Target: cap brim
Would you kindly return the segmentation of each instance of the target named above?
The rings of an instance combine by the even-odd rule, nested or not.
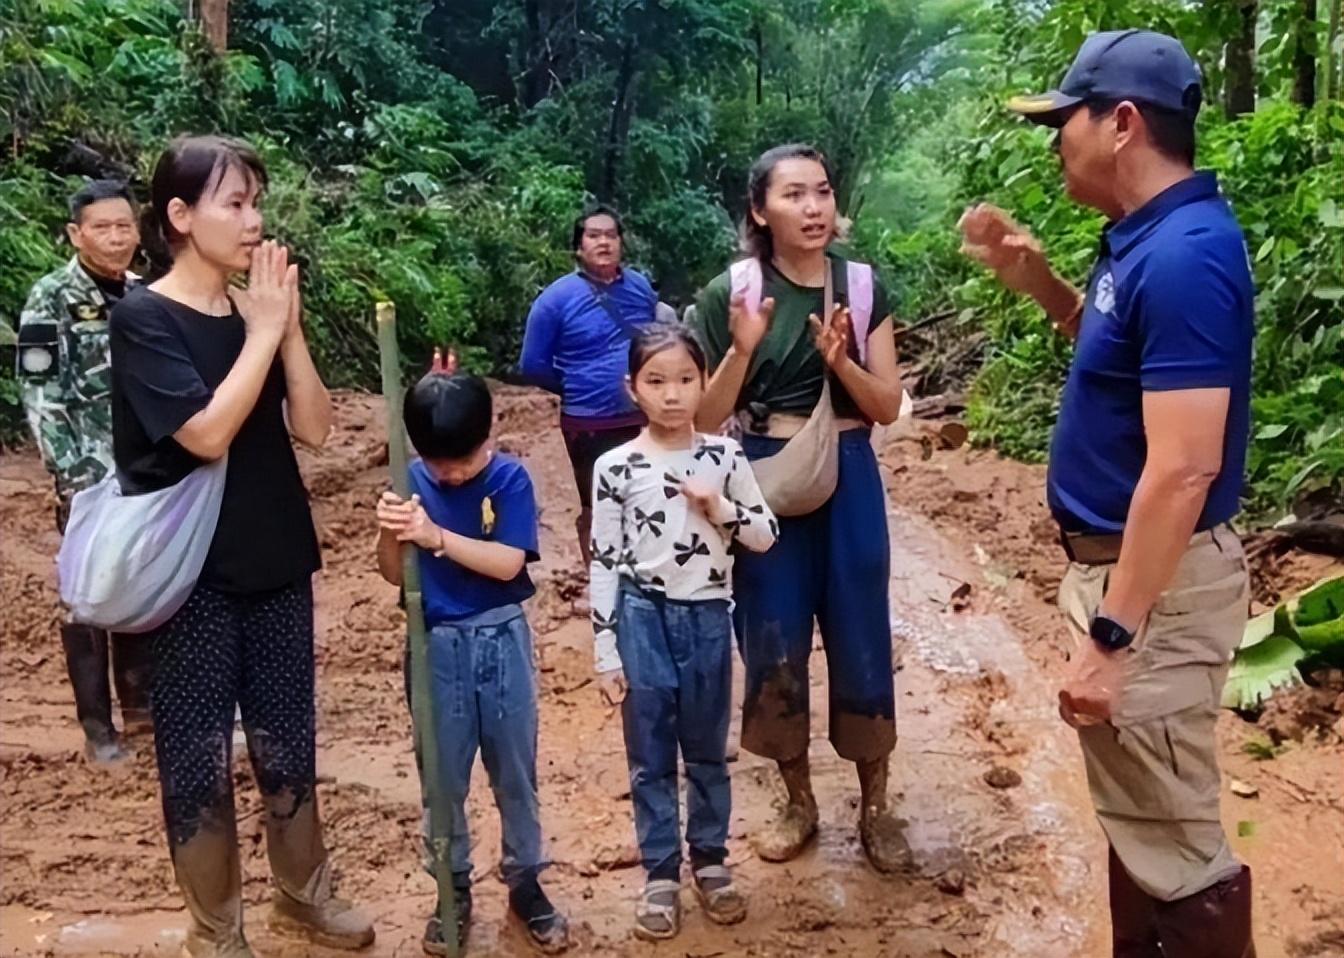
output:
[[[1007,101],[1006,105],[1008,109],[1021,115],[1033,123],[1056,128],[1064,123],[1071,108],[1083,102],[1082,98],[1064,94],[1058,91],[1051,91],[1040,95],[1016,96]]]

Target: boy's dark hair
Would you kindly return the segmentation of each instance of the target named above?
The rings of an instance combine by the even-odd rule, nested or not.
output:
[[[573,251],[577,252],[580,248],[583,235],[588,220],[597,216],[604,215],[612,218],[616,226],[618,236],[624,239],[624,227],[620,214],[613,208],[605,204],[599,204],[588,205],[575,220],[573,225],[571,245]]]
[[[135,200],[128,186],[124,181],[111,179],[92,180],[79,189],[68,199],[69,222],[76,224],[80,223],[85,209],[95,203],[110,199],[123,199],[129,204],[133,213],[136,208]]]
[[[704,350],[694,332],[685,324],[678,322],[656,322],[643,327],[632,340],[629,353],[629,374],[632,381],[652,357],[679,345],[685,348],[702,375],[707,374],[707,363]]]
[[[1173,160],[1181,161],[1193,167],[1196,157],[1195,112],[1173,110],[1159,107],[1143,102],[1131,100],[1146,123],[1154,146],[1158,152]],[[1090,117],[1094,119],[1108,115],[1123,101],[1116,100],[1088,101],[1087,106]]]
[[[460,373],[451,375],[432,373],[420,379],[404,396],[403,417],[408,436],[417,453],[424,459],[459,460],[467,458],[479,449],[490,437],[493,423],[493,403],[489,389],[481,377]]]

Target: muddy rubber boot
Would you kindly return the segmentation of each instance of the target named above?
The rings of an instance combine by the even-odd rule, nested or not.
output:
[[[891,815],[888,810],[887,788],[889,772],[889,755],[876,760],[856,763],[861,792],[861,810],[859,828],[861,843],[871,865],[881,873],[890,874],[909,867],[912,861],[912,853],[904,834],[905,823]]]
[[[112,674],[123,721],[123,736],[128,737],[152,734],[153,727],[150,709],[150,693],[153,677],[152,641],[141,635],[111,633],[110,638]]]
[[[183,946],[182,954],[188,958],[254,958],[254,953],[241,934],[231,935],[223,940],[218,940],[207,931],[193,926],[187,933]]]
[[[111,688],[108,671],[108,640],[105,631],[82,624],[66,623],[61,626],[62,642],[66,658],[67,668],[75,700],[77,716],[86,737],[84,753],[90,764],[101,767],[119,767],[129,756],[122,747],[112,720]]]
[[[1158,902],[1156,908],[1156,918],[1163,954],[1172,958],[1256,958],[1252,934],[1252,883],[1250,868],[1244,865],[1240,873],[1201,892],[1173,902]]]
[[[779,762],[779,769],[788,793],[788,801],[778,818],[752,837],[751,846],[763,860],[773,862],[786,862],[796,858],[817,833],[818,810],[811,786],[808,759],[805,754],[796,759]]]
[[[1157,902],[1134,883],[1113,849],[1109,849],[1108,860],[1109,888],[1109,903],[1112,925],[1112,958],[1164,958],[1158,933],[1156,910]]]

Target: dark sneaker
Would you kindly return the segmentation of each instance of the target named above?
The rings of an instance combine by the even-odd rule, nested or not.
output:
[[[510,891],[510,912],[522,925],[532,946],[543,954],[553,955],[562,953],[570,947],[567,919],[555,909],[536,879],[532,878]]]
[[[440,903],[436,902],[434,912],[427,922],[422,942],[423,951],[429,955],[446,955],[448,951],[443,932]],[[457,939],[459,951],[465,946],[471,921],[473,903],[471,890],[467,888],[457,888],[454,895],[457,925]]]

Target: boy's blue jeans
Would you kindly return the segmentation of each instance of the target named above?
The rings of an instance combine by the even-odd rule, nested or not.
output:
[[[434,626],[428,637],[428,658],[441,787],[447,793],[452,810],[451,858],[455,886],[469,887],[472,865],[466,806],[474,760],[479,749],[502,822],[502,876],[511,889],[535,876],[544,867],[536,781],[537,697],[531,633],[520,605],[497,608],[463,620]]]
[[[731,704],[731,620],[727,601],[677,602],[624,583],[618,607],[617,645],[628,686],[622,712],[637,835],[643,864],[651,880],[679,880],[682,861],[677,759],[679,746],[687,776],[687,838],[693,868],[724,862],[732,800],[725,754]]]

